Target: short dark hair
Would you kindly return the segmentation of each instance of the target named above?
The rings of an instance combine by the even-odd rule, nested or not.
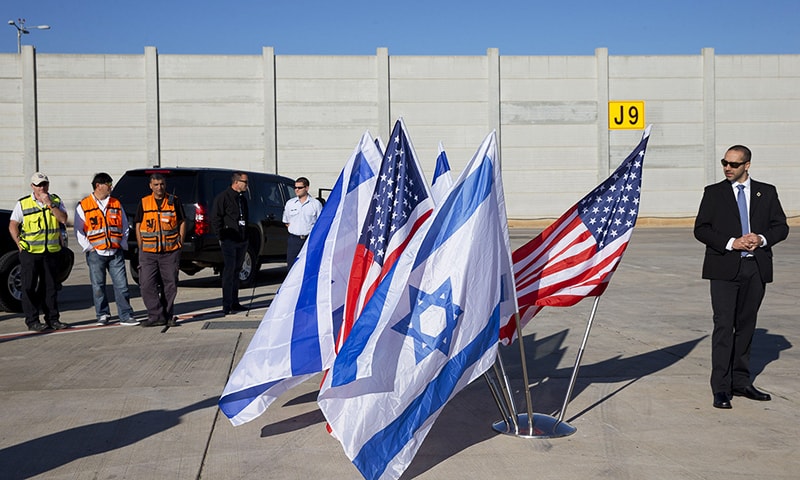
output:
[[[162,180],[166,182],[166,179],[164,175],[160,173],[152,173],[149,177],[149,181],[158,180]]]
[[[305,177],[298,177],[295,181],[295,183],[299,182],[303,184],[307,188],[310,184],[309,180]]]
[[[237,171],[232,174],[231,184],[235,183],[239,180],[240,180],[242,176],[247,175],[245,172],[239,171]]]
[[[751,161],[751,151],[748,147],[741,145],[734,145],[729,148],[728,151],[736,151],[742,154],[744,163],[747,163]]]
[[[112,177],[108,174],[104,172],[100,172],[95,174],[92,180],[92,191],[96,188],[98,184],[109,184],[113,182]]]

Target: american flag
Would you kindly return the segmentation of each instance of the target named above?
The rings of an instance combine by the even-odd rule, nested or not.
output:
[[[639,212],[642,166],[650,131],[649,126],[638,145],[609,178],[598,186],[540,234],[512,253],[521,325],[525,325],[544,306],[572,306],[585,297],[602,295],[627,246]],[[508,345],[516,336],[516,325],[513,318],[501,327],[500,340]]]
[[[356,250],[350,272],[343,324],[340,330],[337,345],[337,351],[346,339],[356,319],[378,285],[401,254],[412,237],[431,215],[434,204],[419,165],[416,154],[410,141],[403,120],[399,119],[396,123],[384,155],[376,186]]]

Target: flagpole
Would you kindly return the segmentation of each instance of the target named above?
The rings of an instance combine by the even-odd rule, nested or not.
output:
[[[530,391],[530,385],[527,367],[527,363],[522,332],[521,321],[518,311],[515,314],[516,327],[518,339],[524,384],[527,409],[527,419],[534,419],[532,407],[532,403]]]
[[[572,435],[577,429],[567,423],[548,415],[533,413],[526,357],[519,314],[518,311],[515,315],[516,328],[520,351],[527,407],[527,413],[513,415],[515,429],[512,433],[506,420],[495,422],[492,427],[495,431],[524,438],[554,438]],[[501,357],[498,351],[498,359]],[[516,412],[516,406],[513,411]]]
[[[570,400],[576,380],[582,357],[596,312],[599,302],[599,296],[596,296],[593,305],[587,324],[583,339],[577,355],[572,374],[568,388],[561,411],[558,418],[559,423],[563,421],[567,406]]]
[[[497,406],[501,416],[506,424],[508,429],[510,428],[512,415],[508,412],[507,407],[503,402],[499,390],[501,387],[494,382],[488,371],[483,375],[487,383],[489,389]]]
[[[517,419],[517,408],[515,404],[510,383],[509,378],[506,372],[500,349],[499,348],[494,368],[502,389],[508,410],[510,414],[509,418],[510,418],[516,432],[519,430],[519,425]],[[502,377],[502,383],[500,381]]]

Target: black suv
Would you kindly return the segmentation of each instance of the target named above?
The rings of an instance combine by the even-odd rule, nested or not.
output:
[[[21,269],[18,249],[10,234],[8,227],[10,221],[11,211],[2,209],[0,213],[0,309],[12,312],[22,312],[22,292]],[[74,254],[68,247],[68,240],[65,227],[62,223],[62,243],[63,247],[59,255],[59,270],[56,279],[59,285],[69,277],[74,263]]]
[[[186,236],[181,255],[180,270],[191,276],[207,266],[219,274],[224,264],[218,240],[211,228],[209,218],[215,197],[226,188],[230,188],[232,176],[235,170],[212,168],[155,167],[127,171],[114,185],[112,195],[120,200],[130,222],[129,245],[126,256],[130,261],[130,273],[138,283],[138,249],[136,241],[134,218],[141,198],[151,193],[149,186],[149,175],[160,172],[166,179],[167,192],[177,196],[182,202],[186,216]],[[288,232],[282,221],[284,203],[294,196],[294,179],[271,174],[243,171],[249,176],[248,191],[249,215],[247,233],[249,244],[240,276],[240,286],[252,285],[263,262],[285,262]]]

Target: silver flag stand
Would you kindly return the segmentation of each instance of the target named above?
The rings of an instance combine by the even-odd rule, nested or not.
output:
[[[500,433],[526,438],[556,438],[568,436],[576,432],[576,428],[564,421],[565,413],[573,391],[582,357],[588,338],[599,301],[599,296],[595,298],[587,324],[583,339],[576,358],[568,388],[559,416],[556,418],[549,415],[532,412],[532,406],[524,345],[519,317],[517,313],[517,335],[520,347],[521,362],[523,371],[523,379],[526,393],[527,413],[515,413],[512,423],[506,418],[493,424],[491,428]],[[513,412],[517,411],[511,404],[502,407],[498,404],[502,414],[504,408]],[[495,394],[495,400],[498,401],[498,395]]]

